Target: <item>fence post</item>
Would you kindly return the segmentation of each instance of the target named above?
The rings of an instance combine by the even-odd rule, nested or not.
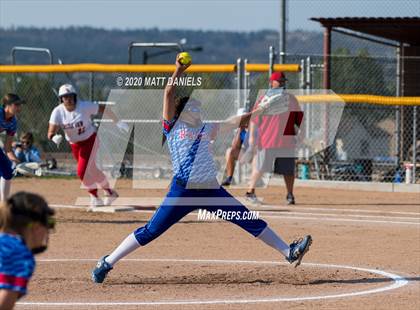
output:
[[[305,59],[301,59],[300,63],[301,71],[299,73],[299,88],[302,89],[306,89],[306,68],[307,70],[305,63]]]
[[[306,89],[311,89],[312,87],[313,74],[312,69],[312,60],[310,56],[306,58]]]
[[[89,86],[89,93],[90,101],[93,101],[94,99],[94,73],[92,72],[90,73]],[[99,100],[101,100],[100,98]]]
[[[246,108],[245,96],[244,92],[245,84],[244,76],[245,72],[244,62],[241,58],[237,58],[237,63],[237,107],[236,105],[237,111],[241,108]],[[235,176],[239,183],[241,183],[243,178],[242,168],[239,162],[240,161],[236,161],[235,168]]]
[[[274,70],[275,54],[275,50],[273,46],[270,46],[269,49],[269,75],[270,77]]]
[[[279,43],[279,59],[281,64],[285,64],[286,62],[286,38],[287,32],[286,28],[287,22],[287,11],[286,0],[281,0],[280,3],[280,31],[279,36],[280,34]]]
[[[396,107],[395,116],[395,136],[396,140],[395,143],[396,143],[395,147],[396,163],[397,169],[399,168],[400,164],[400,154],[401,156],[400,149],[401,139],[400,135],[401,135],[400,111],[401,107],[397,105]],[[401,96],[401,47],[397,47],[396,52],[397,56],[396,81],[396,96],[399,97]]]
[[[244,69],[244,93],[245,107],[246,111],[250,111],[251,107],[250,105],[249,94],[248,89],[249,91],[249,76],[250,76],[249,72],[246,71],[246,67],[248,63],[248,59],[244,59],[243,67]]]
[[[46,53],[48,57],[49,61],[49,64],[53,64],[53,55],[49,48],[44,48],[25,47],[21,46],[14,46],[11,50],[11,54],[12,64],[15,65],[16,63],[16,52],[21,51],[31,52],[40,53]],[[16,84],[17,75],[13,73],[12,78],[12,83],[13,91],[17,93],[17,82]],[[50,76],[50,82],[52,86],[54,83],[54,75],[52,72]]]
[[[304,93],[309,95],[311,88],[312,80],[312,76],[311,57],[307,57],[305,62],[304,60],[304,67],[302,67],[302,72],[304,76],[304,84],[303,88],[305,89]],[[309,104],[306,105],[305,116],[305,138],[309,138],[312,126],[311,117],[312,119],[312,106]],[[309,160],[309,150],[307,147],[305,150],[305,159]]]
[[[413,158],[412,163],[413,161],[413,167],[412,172],[413,174],[412,179],[412,183],[415,184],[416,182],[416,169],[417,149],[417,106],[414,106],[413,113]]]
[[[240,58],[238,58],[237,61],[237,105],[237,109],[243,107],[244,105],[245,104],[243,95],[244,81],[243,74],[244,76],[243,60]]]

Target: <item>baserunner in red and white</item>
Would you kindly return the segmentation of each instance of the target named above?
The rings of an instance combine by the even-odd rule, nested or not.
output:
[[[95,158],[98,147],[98,141],[95,145],[96,135],[96,127],[93,125],[92,116],[101,113],[115,122],[118,128],[128,132],[129,129],[127,124],[117,120],[115,114],[108,109],[105,109],[105,105],[101,105],[91,102],[78,100],[75,88],[70,84],[64,84],[59,89],[60,104],[53,110],[49,121],[48,138],[58,145],[61,143],[63,137],[58,132],[60,128],[64,131],[66,140],[70,143],[73,155],[77,162],[77,174],[90,194],[90,210],[95,207],[106,205],[110,205],[118,196],[117,192],[111,188],[107,179],[103,172],[99,170],[95,163]],[[104,190],[105,198],[103,201],[98,195],[98,186]],[[91,163],[89,162],[91,155],[93,159]]]

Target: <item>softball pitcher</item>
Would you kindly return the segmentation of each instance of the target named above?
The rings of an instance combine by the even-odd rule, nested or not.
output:
[[[240,125],[249,121],[251,113],[233,117],[226,120],[225,125],[206,124],[201,121],[201,104],[197,101],[186,97],[175,100],[175,85],[169,84],[165,87],[163,106],[163,132],[167,141],[173,165],[173,179],[169,191],[161,205],[146,225],[139,228],[129,235],[112,253],[101,258],[92,272],[92,280],[97,283],[102,283],[109,272],[118,261],[139,247],[144,246],[159,236],[189,213],[199,208],[214,212],[219,210],[241,214],[245,214],[250,211],[217,183],[216,177],[217,171],[215,167],[211,150],[211,141],[215,138],[218,131]],[[289,246],[275,233],[268,226],[266,222],[260,219],[245,220],[240,217],[235,217],[228,220],[282,253],[289,262],[299,264],[303,256],[308,250],[311,243],[311,236],[306,236],[300,240],[294,242]],[[177,80],[190,64],[185,65],[181,64],[179,54],[176,60],[176,69],[172,76],[172,81]]]
[[[4,131],[6,132],[6,137],[4,145],[4,151],[0,149],[0,174],[1,178],[0,185],[0,197],[1,201],[6,201],[10,193],[11,181],[13,176],[12,161],[19,164],[19,159],[15,155],[12,148],[13,137],[14,137],[17,130],[17,121],[15,116],[21,111],[21,104],[25,103],[25,101],[20,99],[18,95],[10,93],[5,95],[2,99],[3,106],[0,109],[0,133]]]
[[[91,198],[90,208],[106,205],[110,205],[118,196],[117,192],[111,189],[106,177],[102,171],[98,169],[95,163],[96,152],[98,147],[98,143],[95,144],[96,138],[96,128],[93,123],[92,116],[99,113],[103,113],[114,121],[120,129],[128,131],[128,125],[117,120],[114,114],[107,109],[105,111],[105,106],[86,101],[81,101],[77,99],[77,93],[74,87],[69,84],[64,84],[59,89],[60,104],[54,108],[50,117],[48,133],[48,139],[50,139],[59,146],[62,140],[62,136],[56,133],[61,127],[64,131],[66,139],[70,144],[73,155],[77,162],[77,174],[87,188]],[[105,198],[103,202],[98,195],[98,186],[102,188],[105,193]],[[94,159],[89,163],[91,157]]]

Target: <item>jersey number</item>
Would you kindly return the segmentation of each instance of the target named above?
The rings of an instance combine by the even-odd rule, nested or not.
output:
[[[84,133],[86,128],[85,127],[84,125],[83,127],[83,121],[79,121],[81,122],[77,122],[75,125],[75,127],[76,127],[78,131],[78,135],[80,135]]]
[[[80,135],[84,133],[85,131],[85,127],[79,127],[78,130],[78,135]]]

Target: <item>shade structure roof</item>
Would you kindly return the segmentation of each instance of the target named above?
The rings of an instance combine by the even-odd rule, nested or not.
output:
[[[325,27],[338,28],[342,28],[353,31],[369,35],[371,35],[398,42],[412,45],[413,46],[420,46],[420,17],[389,17],[383,18],[361,17],[341,17],[337,18],[311,18],[311,20],[319,22]]]

